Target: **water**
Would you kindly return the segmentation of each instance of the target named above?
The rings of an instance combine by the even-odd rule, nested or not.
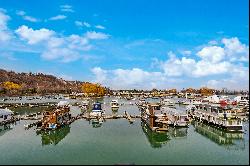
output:
[[[106,120],[100,127],[94,128],[90,122],[82,119],[76,121],[69,126],[53,132],[41,133],[37,133],[35,129],[24,130],[24,124],[32,123],[29,121],[19,121],[16,125],[7,127],[4,131],[0,129],[0,164],[122,164],[209,164],[249,164],[249,126],[248,122],[244,123],[245,134],[229,134],[201,124],[192,124],[189,128],[171,129],[168,133],[162,134],[157,134],[153,133],[138,119],[131,125],[126,119]],[[119,98],[119,102],[125,102],[125,104],[119,108],[118,114],[123,114],[125,110],[132,115],[138,115],[139,111],[135,105],[129,105],[137,101],[124,101]],[[108,115],[114,112],[110,111],[109,101],[114,98],[105,98],[102,102],[106,104],[103,107]],[[72,106],[71,109],[73,116],[80,112],[77,106]],[[32,109],[28,110],[19,110],[14,111],[32,112]]]

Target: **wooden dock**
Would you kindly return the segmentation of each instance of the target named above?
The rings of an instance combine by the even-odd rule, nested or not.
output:
[[[80,119],[84,119],[88,120],[95,119],[103,118],[104,120],[107,119],[126,119],[130,122],[128,123],[133,123],[135,118],[141,118],[141,116],[139,115],[132,115],[128,114],[125,110],[126,113],[123,115],[111,115],[95,116],[90,116],[89,113],[83,112],[74,117],[71,117],[71,119],[67,121],[64,125],[69,125],[75,121]],[[39,120],[30,124],[25,125],[25,129],[28,129],[33,127],[37,125],[37,124],[42,122],[43,121],[39,119]],[[31,119],[34,117],[29,117],[28,121],[29,120],[38,120],[36,119]],[[24,119],[22,120],[26,120],[28,119]]]

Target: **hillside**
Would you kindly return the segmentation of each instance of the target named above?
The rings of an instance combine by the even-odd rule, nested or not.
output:
[[[40,94],[51,93],[69,93],[72,91],[77,92],[81,92],[81,86],[83,82],[79,81],[67,81],[60,78],[58,78],[52,75],[48,75],[41,73],[19,73],[11,71],[7,71],[2,69],[0,69],[0,91],[1,95],[5,95],[6,94],[10,95],[17,94],[32,94],[36,93]],[[8,89],[3,86],[3,84],[7,82],[12,82],[21,86],[17,89]]]

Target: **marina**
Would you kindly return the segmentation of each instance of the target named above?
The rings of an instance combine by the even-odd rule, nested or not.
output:
[[[16,149],[16,153],[6,152],[9,155],[17,155],[21,149],[23,158],[18,159],[15,163],[45,163],[85,163],[99,164],[99,162],[108,164],[123,163],[130,163],[139,164],[152,163],[146,156],[139,153],[133,153],[128,156],[129,147],[133,146],[138,151],[143,151],[157,159],[158,164],[166,162],[176,164],[185,161],[180,161],[180,156],[185,157],[190,156],[184,151],[192,145],[195,147],[191,153],[198,158],[190,160],[185,159],[186,164],[199,163],[203,163],[203,156],[207,153],[200,153],[204,146],[210,149],[209,151],[219,153],[224,156],[228,160],[221,160],[215,155],[210,154],[206,159],[206,163],[214,164],[212,158],[217,158],[217,162],[224,164],[231,163],[241,164],[248,162],[248,158],[244,158],[248,152],[248,141],[249,129],[248,120],[242,123],[242,132],[232,133],[205,122],[189,117],[187,122],[187,110],[185,105],[175,104],[174,107],[167,105],[161,105],[161,98],[147,98],[141,101],[139,99],[131,100],[119,98],[118,109],[112,109],[113,102],[117,103],[117,96],[92,99],[64,99],[60,101],[54,106],[49,108],[43,107],[28,108],[30,113],[22,112],[25,107],[18,108],[12,107],[8,107],[14,112],[15,116],[19,115],[20,120],[13,123],[8,123],[9,127],[2,125],[0,140],[4,143],[0,145],[1,148],[12,148]],[[21,146],[27,146],[38,149],[34,155],[45,156],[47,160],[34,159],[30,160],[27,148],[21,148]],[[92,156],[94,151],[107,157],[94,160],[91,156]],[[22,144],[16,144],[14,148],[7,138],[11,136],[17,142],[22,141]],[[114,155],[113,151],[108,151],[111,147],[121,157],[112,159],[108,158]],[[241,154],[242,159],[236,161],[230,159],[235,155]],[[82,153],[86,154],[89,159],[76,157]],[[13,162],[7,156],[2,163],[6,163]],[[65,157],[63,161],[56,157],[58,153]],[[53,110],[55,115],[60,115],[59,122],[55,121]],[[59,110],[65,110],[68,116],[61,116],[62,114]],[[171,151],[179,154],[179,157],[173,155]],[[24,137],[20,139],[20,133],[24,133]],[[47,127],[41,130],[40,124]],[[175,148],[173,147],[181,147],[182,152]],[[163,158],[166,154],[173,157]],[[150,118],[144,118],[147,113]],[[43,155],[45,150],[49,155]],[[153,110],[156,114],[150,114]],[[89,143],[90,139],[95,143]],[[231,153],[226,153],[229,149]],[[53,151],[49,150],[53,147]],[[133,137],[128,136],[133,134]],[[29,160],[24,159],[29,157]],[[181,123],[185,122],[183,126]],[[180,122],[178,126],[177,122]]]
[[[195,0],[190,1],[176,0],[88,0],[58,1],[40,0],[34,1],[16,0],[8,1],[0,0],[0,161],[0,165],[249,165],[249,20],[249,0],[211,0],[207,1]]]

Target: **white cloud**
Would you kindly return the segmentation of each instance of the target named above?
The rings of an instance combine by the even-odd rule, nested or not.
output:
[[[24,16],[26,13],[23,11],[17,11],[16,14],[20,16]]]
[[[249,90],[249,68],[240,66],[231,66],[233,67],[230,73],[231,76],[227,78],[217,79],[212,79],[207,82],[207,86],[212,87],[210,88],[220,89],[225,88],[225,87],[231,90]]]
[[[83,25],[89,28],[90,27],[92,26],[88,23],[86,22],[83,22]]]
[[[208,61],[204,60],[203,60],[196,62],[194,70],[192,72],[192,76],[197,77],[216,75],[221,74],[225,74],[229,72],[230,72],[231,66],[231,64],[229,62],[225,61],[216,63],[212,63]]]
[[[48,41],[48,47],[50,48],[54,48],[58,47],[63,46],[63,45],[65,42],[63,38],[51,37]]]
[[[73,79],[73,77],[65,74],[62,74],[57,77],[59,77],[63,79],[63,80],[67,80],[72,81]]]
[[[249,57],[249,47],[244,44],[241,43],[238,38],[234,37],[235,38],[228,38],[230,39],[224,38],[223,37],[222,42],[225,46],[225,51],[227,55],[230,59],[232,61],[248,61]]]
[[[208,42],[208,44],[213,45],[217,45],[219,43],[215,40],[212,40]]]
[[[10,18],[9,16],[5,14],[5,10],[0,10],[0,42],[4,42],[10,40],[11,38],[11,34],[7,26],[7,22],[11,19]]]
[[[33,17],[29,16],[24,16],[23,19],[31,22],[38,22],[39,20]]]
[[[31,16],[26,15],[26,12],[22,11],[17,11],[16,14],[20,16],[25,20],[32,22],[37,22],[40,20]]]
[[[106,33],[92,31],[88,31],[85,35],[88,39],[105,39],[109,38],[109,35],[105,34]]]
[[[160,66],[163,70],[165,74],[165,75],[170,76],[180,76],[186,73],[191,75],[192,69],[193,71],[196,64],[195,60],[189,58],[183,57],[181,58],[183,59],[178,59],[173,52],[168,52],[169,59],[165,62],[160,62]]]
[[[63,15],[59,15],[49,18],[49,20],[62,20],[67,18],[67,16]]]
[[[109,35],[103,33],[95,32],[86,32],[86,33],[82,35],[78,35],[74,34],[67,36],[63,36],[51,30],[43,28],[41,29],[35,30],[24,25],[22,25],[16,30],[15,31],[16,33],[20,38],[22,40],[28,41],[26,42],[31,45],[35,45],[35,47],[39,47],[41,55],[42,58],[48,60],[58,60],[65,63],[74,61],[79,59],[83,59],[84,60],[92,58],[88,55],[87,51],[89,51],[94,48],[93,47],[93,41],[90,45],[91,40],[97,40],[107,39]]]
[[[0,29],[0,43],[3,42],[5,42],[11,39],[11,36],[9,32],[8,31],[4,31]]]
[[[75,25],[78,26],[83,26],[83,23],[79,21],[75,21]]]
[[[85,37],[77,35],[72,35],[68,37],[67,40],[68,41],[69,41],[68,47],[71,49],[76,49],[86,51],[90,50],[92,47],[89,43],[89,39],[88,39]]]
[[[100,83],[105,86],[111,87],[113,89],[146,89],[150,90],[154,88],[161,89],[159,88],[173,87],[177,87],[181,85],[179,84],[183,82],[179,79],[175,79],[167,78],[163,73],[159,72],[149,72],[139,68],[125,69],[120,69],[120,68],[112,70],[105,70],[99,67],[96,67],[91,70],[94,75],[94,80],[91,81],[94,82]]]
[[[94,26],[98,29],[106,29],[104,26],[100,25],[99,25]]]
[[[15,31],[22,39],[27,40],[28,40],[28,44],[35,44],[45,40],[47,40],[56,33],[54,31],[43,28],[38,30],[34,30],[31,28],[26,27],[28,26],[23,25],[21,26],[16,30]]]
[[[18,59],[14,57],[12,52],[1,52],[0,55],[0,57],[2,57],[12,61],[16,61]]]
[[[203,59],[204,60],[209,61],[213,63],[219,62],[220,61],[224,59],[225,55],[224,49],[220,47],[216,46],[207,46],[209,47],[204,47],[202,50],[197,53],[197,55]]]
[[[99,67],[96,67],[92,69],[91,68],[91,72],[95,74],[96,77],[95,82],[100,83],[102,83],[106,81],[107,77],[107,71],[104,70]]]
[[[185,51],[180,51],[181,54],[185,56],[187,56],[191,55],[192,52],[189,50],[183,50]]]
[[[7,21],[11,20],[10,19],[10,17],[3,12],[0,11],[0,30],[6,30],[7,28]]]
[[[72,6],[68,5],[61,5],[60,8],[62,12],[74,12],[74,9],[73,11]]]
[[[80,58],[80,56],[79,52],[76,51],[68,48],[61,47],[59,48],[60,47],[57,47],[53,48],[48,48],[48,50],[44,51],[41,56],[43,58],[47,60],[53,60],[60,59],[60,61],[65,63],[74,61]]]
[[[90,24],[86,22],[76,21],[75,20],[75,25],[81,27],[85,26],[86,27],[90,28],[92,26]]]
[[[89,40],[84,37],[82,37],[74,34],[67,37],[53,37],[48,40],[47,46],[41,56],[45,59],[48,60],[60,60],[60,61],[65,63],[74,61],[78,59],[82,58],[84,59],[83,55],[85,51],[87,51],[91,49],[92,48],[91,45],[89,45],[88,41]]]
[[[210,60],[211,61],[207,60],[212,57],[207,57],[207,55],[215,55],[213,54],[208,54],[202,53],[202,58],[204,59],[197,61],[195,59],[183,57],[181,58],[177,58],[173,52],[169,52],[168,55],[169,57],[167,61],[163,62],[158,62],[165,75],[172,77],[179,77],[184,75],[190,77],[200,77],[216,75],[229,73],[232,67],[232,65],[230,62],[226,61]],[[215,57],[217,57],[216,54]]]

